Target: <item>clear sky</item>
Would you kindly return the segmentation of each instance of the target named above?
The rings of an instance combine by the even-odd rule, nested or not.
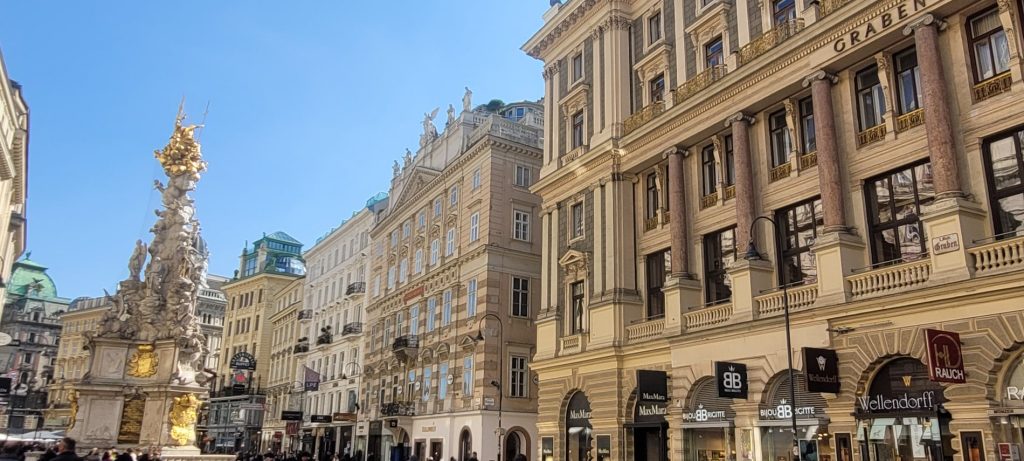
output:
[[[211,272],[231,276],[244,243],[280,229],[309,245],[390,184],[391,164],[407,147],[416,151],[423,113],[453,103],[459,109],[465,85],[474,90],[474,105],[496,98],[508,102],[543,97],[542,65],[518,49],[540,27],[547,0],[264,1],[192,0],[168,2],[111,1],[107,2],[6,2],[0,44],[10,77],[22,84],[31,113],[29,156],[28,245],[33,259],[48,266],[62,297],[97,296],[127,275],[127,262],[137,238],[148,239],[159,197],[152,187],[153,179],[164,177],[152,153],[167,142],[179,101],[184,94],[189,118],[198,123],[208,101],[210,106],[201,140],[209,168],[195,193],[199,218],[211,250]]]

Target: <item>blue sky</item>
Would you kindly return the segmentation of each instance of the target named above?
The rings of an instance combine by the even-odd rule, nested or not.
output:
[[[180,97],[186,95],[189,117],[198,122],[208,101],[211,106],[201,141],[209,167],[196,192],[198,215],[211,249],[211,272],[231,275],[244,243],[276,230],[284,230],[307,245],[360,207],[373,194],[388,188],[392,163],[408,147],[416,150],[423,112],[452,103],[459,107],[465,85],[474,90],[474,105],[495,98],[511,101],[542,97],[541,65],[518,49],[540,27],[547,0],[319,1],[195,1],[163,2],[8,2],[0,42],[10,76],[22,84],[31,112],[28,213],[28,246],[33,259],[48,266],[62,297],[99,295],[127,275],[126,264],[137,238],[148,240],[159,198],[151,183],[163,175],[151,152],[167,143]]]

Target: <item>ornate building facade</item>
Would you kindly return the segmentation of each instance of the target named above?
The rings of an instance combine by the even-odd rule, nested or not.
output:
[[[272,336],[269,358],[269,372],[266,391],[266,412],[262,428],[261,443],[264,451],[280,452],[300,450],[300,428],[302,420],[285,420],[283,411],[302,412],[303,384],[299,373],[297,357],[301,355],[308,346],[308,341],[302,341],[299,325],[299,316],[303,309],[303,296],[306,277],[299,277],[277,292],[274,298],[272,311],[269,320]]]
[[[2,55],[0,55],[0,217],[0,278],[4,283],[0,283],[0,299],[6,299],[7,282],[10,280],[13,264],[25,250],[27,230],[26,214],[28,150],[29,136],[29,109],[23,97],[21,85],[9,77]]]
[[[532,451],[535,443],[536,392],[527,363],[534,350],[534,319],[538,299],[540,237],[536,224],[540,201],[528,191],[540,168],[543,118],[540,104],[527,102],[473,110],[468,90],[459,115],[449,106],[447,126],[439,135],[428,115],[417,155],[407,152],[401,165],[396,161],[387,207],[378,212],[371,236],[365,354],[359,432],[367,437],[366,455],[385,460],[397,451],[423,458],[467,460],[473,451],[485,459]],[[497,429],[504,428],[503,446]]]
[[[96,330],[105,313],[111,309],[112,304],[107,297],[78,297],[71,302],[66,312],[59,315],[60,331],[53,382],[48,388],[48,411],[46,417],[46,428],[54,430],[61,430],[69,426],[70,408],[69,394],[88,370],[91,355],[89,350],[85,348],[86,340],[84,333]]]
[[[910,459],[983,460],[1020,450],[1023,318],[1019,304],[1024,222],[1021,27],[1021,3],[1013,0],[804,1],[800,0],[573,0],[551,6],[543,26],[522,48],[545,63],[545,145],[540,180],[531,189],[542,196],[542,281],[533,367],[540,377],[538,457],[581,461],[594,452],[602,459],[773,460],[790,458],[795,438],[803,459],[867,460]],[[960,334],[967,382],[949,385],[930,379],[926,328]],[[838,393],[809,392],[808,376],[835,364]],[[643,391],[640,376],[659,376],[664,393]],[[742,395],[725,399],[727,385],[743,383]],[[837,362],[826,352],[803,359],[808,347],[835,351]],[[789,429],[791,414],[798,414],[795,433]]]

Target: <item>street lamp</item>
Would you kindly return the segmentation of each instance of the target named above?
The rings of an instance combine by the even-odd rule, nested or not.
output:
[[[795,411],[790,412],[793,437],[793,453],[797,460],[801,459],[799,448],[799,439],[797,429],[797,414],[795,410],[797,407],[795,387],[796,387],[795,372],[793,367],[790,312],[788,297],[788,273],[781,259],[777,257],[776,266],[781,274],[786,340],[786,355],[788,363],[788,372],[790,388],[790,406]],[[762,219],[771,223],[776,250],[781,252],[782,244],[779,234],[777,224],[774,220],[766,216],[759,216],[752,221],[749,232],[750,240],[745,256],[746,260],[762,260],[761,256],[756,247],[754,238],[755,224]]]
[[[498,406],[498,421],[497,434],[498,447],[496,459],[500,461],[503,449],[503,444],[502,413],[503,391],[501,383],[504,370],[503,366],[504,351],[502,350],[503,334],[503,324],[500,317],[494,313],[488,312],[479,319],[478,326],[478,332],[474,340],[477,343],[484,341],[484,337],[482,327],[483,321],[489,317],[493,317],[498,322],[499,354],[499,373],[498,380],[492,380],[490,384],[497,388],[499,393]]]

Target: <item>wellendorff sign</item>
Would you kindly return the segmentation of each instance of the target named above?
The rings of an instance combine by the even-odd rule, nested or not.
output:
[[[861,396],[857,397],[858,406],[862,411],[876,412],[880,412],[904,410],[933,410],[936,404],[933,391],[926,391],[915,397],[906,392],[900,397],[888,397],[883,395],[867,396]]]
[[[925,8],[927,0],[905,0],[896,6],[868,21],[836,39],[832,43],[833,50],[838,53],[842,53],[883,32],[902,22],[914,14]]]

